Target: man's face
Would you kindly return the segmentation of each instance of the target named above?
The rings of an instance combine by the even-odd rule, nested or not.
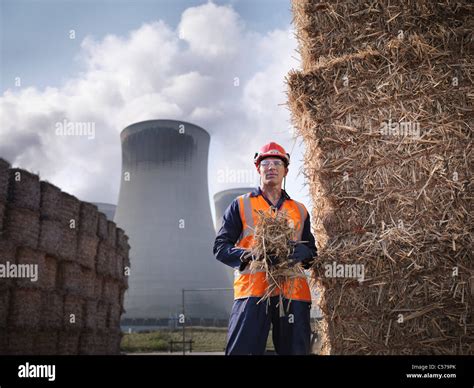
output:
[[[262,183],[265,185],[276,186],[281,187],[283,179],[288,173],[288,168],[285,167],[284,161],[278,158],[269,157],[264,159],[260,162],[259,171],[262,178]]]

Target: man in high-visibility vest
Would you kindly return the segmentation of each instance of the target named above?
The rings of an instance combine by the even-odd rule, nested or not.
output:
[[[301,355],[310,354],[310,344],[311,330],[310,321],[311,293],[305,276],[289,280],[276,295],[270,297],[270,304],[259,301],[266,291],[267,283],[264,271],[250,271],[248,261],[243,261],[246,253],[251,249],[253,242],[253,232],[257,217],[254,210],[266,210],[270,207],[287,212],[290,224],[295,228],[295,241],[305,241],[296,244],[290,259],[295,265],[299,263],[307,270],[317,255],[314,237],[311,232],[310,217],[304,205],[291,199],[282,187],[282,183],[288,172],[290,157],[280,145],[272,142],[262,147],[255,155],[254,163],[261,177],[261,185],[253,191],[236,198],[225,211],[222,224],[215,241],[214,250],[217,259],[235,269],[234,290],[234,302],[230,318],[226,350],[226,355],[257,355],[264,354],[269,331],[272,325],[272,336],[276,354]],[[279,308],[280,292],[282,293],[285,315],[280,317]]]

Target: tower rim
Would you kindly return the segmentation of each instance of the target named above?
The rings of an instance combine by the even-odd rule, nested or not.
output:
[[[145,120],[133,123],[125,127],[120,133],[120,137],[122,141],[129,136],[146,129],[147,128],[137,128],[141,125],[148,123],[167,123],[171,122],[174,123],[187,124],[202,132],[204,134],[210,139],[210,133],[198,125],[187,121],[182,120],[166,119],[152,119],[150,120]]]

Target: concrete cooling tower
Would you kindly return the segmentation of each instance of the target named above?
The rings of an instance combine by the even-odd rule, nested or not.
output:
[[[215,216],[216,224],[215,223],[216,233],[217,233],[221,227],[222,223],[222,218],[227,208],[237,196],[247,193],[253,190],[255,188],[249,187],[247,188],[235,188],[219,192],[214,195]],[[234,270],[226,265],[225,270],[231,284],[233,284],[234,276]]]
[[[220,229],[222,222],[222,218],[227,208],[232,202],[235,198],[239,196],[247,193],[254,190],[254,187],[246,187],[242,188],[235,188],[222,191],[219,192],[214,195],[215,215],[216,225],[216,233]]]
[[[193,290],[185,293],[185,319],[228,319],[233,297],[232,291],[208,291],[196,289],[232,288],[225,266],[215,260],[212,251],[215,236],[210,208],[208,187],[207,170],[210,135],[203,129],[190,123],[168,120],[154,120],[132,124],[121,132],[122,152],[122,174],[119,198],[114,221],[129,235],[131,268],[128,291],[125,298],[125,319],[126,323],[170,319],[182,313],[182,289]]]

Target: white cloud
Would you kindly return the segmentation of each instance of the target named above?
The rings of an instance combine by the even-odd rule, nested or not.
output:
[[[299,66],[296,56],[296,42],[289,30],[277,30],[259,34],[247,29],[239,15],[230,7],[208,4],[184,10],[177,30],[173,30],[162,21],[142,25],[127,36],[109,35],[100,40],[89,37],[83,41],[78,56],[84,65],[84,70],[58,88],[9,90],[0,98],[0,113],[2,122],[0,128],[0,155],[8,159],[14,164],[33,171],[40,171],[42,177],[84,200],[107,202],[115,202],[118,195],[121,157],[119,133],[124,127],[134,122],[150,119],[168,118],[189,121],[201,126],[212,134],[211,162],[209,168],[210,193],[236,186],[233,182],[223,183],[217,181],[217,172],[219,168],[253,169],[252,156],[261,145],[273,139],[290,149],[294,146],[289,130],[289,111],[284,104],[286,100],[286,87],[284,79],[289,70]],[[70,121],[95,123],[95,139],[55,136],[55,124],[66,119]],[[299,200],[302,180],[294,178],[300,163],[293,164],[288,185],[291,193]],[[243,187],[258,182],[242,182]],[[294,152],[301,153],[297,145]],[[237,76],[239,84],[234,84]]]
[[[239,16],[231,7],[225,6],[218,6],[212,3],[208,3],[205,5],[187,9],[183,14],[178,30],[179,37],[184,40],[189,44],[191,51],[197,55],[215,60],[220,57],[224,57],[228,58],[237,55],[243,35],[243,24]]]

